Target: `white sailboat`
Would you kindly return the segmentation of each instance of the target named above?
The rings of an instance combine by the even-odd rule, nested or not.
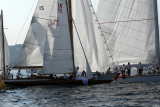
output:
[[[9,49],[8,45],[7,40],[4,34],[4,30],[3,17],[3,12],[1,9],[0,20],[0,90],[3,89],[7,88],[6,87],[6,86],[2,80],[1,81],[2,78],[5,79],[7,71],[6,70],[6,65],[9,66],[10,60]]]
[[[3,18],[3,12],[1,9],[0,23],[0,75],[4,74],[3,75],[3,77],[4,79],[7,71],[4,70],[6,70],[6,66],[10,66],[10,55],[8,43],[4,33],[4,29]]]
[[[58,75],[56,74],[73,73],[75,72],[74,66],[81,68],[78,70],[80,71],[86,70],[86,78],[89,79],[88,84],[107,83],[112,81],[115,74],[104,80],[89,80],[94,77],[92,73],[97,71],[101,72],[105,72],[107,68],[112,62],[109,56],[108,47],[105,46],[103,39],[102,33],[94,11],[90,0],[39,0],[37,7],[34,14],[28,34],[23,47],[21,57],[19,61],[22,66],[32,66],[40,64],[36,66],[41,66],[43,63],[43,72],[47,74]],[[64,80],[42,79],[23,80],[13,80],[3,81],[8,84],[21,85],[37,85],[46,84],[50,85],[54,84],[69,85],[78,85],[83,83],[79,80]],[[35,56],[39,54],[42,56]],[[35,62],[36,64],[32,63]],[[28,50],[31,49],[31,51]]]
[[[158,63],[158,65],[160,61],[159,54],[159,43],[160,45],[159,38],[159,34],[157,6],[157,0],[115,0],[100,0],[98,9],[97,14],[103,33],[105,37],[115,65],[119,65],[126,64],[129,62],[135,66],[140,62],[145,65],[153,65]],[[118,81],[133,82],[155,82],[160,81],[160,79],[158,79],[160,76],[156,74],[157,75],[148,75],[141,77],[133,76],[135,77],[129,77],[125,79],[120,79],[119,77]]]

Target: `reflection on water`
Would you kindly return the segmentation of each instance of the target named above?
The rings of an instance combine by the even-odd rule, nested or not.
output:
[[[0,92],[0,98],[1,104],[0,102],[0,107],[12,107],[27,106],[41,107],[66,106],[64,107],[69,106],[69,107],[76,106],[74,107],[81,106],[155,106],[159,107],[160,103],[160,83],[146,83],[148,84],[143,83],[121,84],[112,83],[110,84],[103,84],[99,85],[83,86],[72,87],[64,86],[36,86],[32,87],[14,88],[1,91]]]

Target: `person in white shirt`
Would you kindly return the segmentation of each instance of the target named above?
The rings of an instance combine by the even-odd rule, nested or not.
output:
[[[68,79],[68,77],[65,73],[63,76],[64,79]]]
[[[126,68],[127,68],[127,72],[128,76],[130,76],[131,70],[131,66],[129,61],[128,64]]]

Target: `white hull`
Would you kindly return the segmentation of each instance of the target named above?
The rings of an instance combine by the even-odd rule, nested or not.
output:
[[[113,80],[114,78],[117,74],[115,73],[109,73],[111,74],[106,74],[100,77],[99,80]]]
[[[126,79],[118,78],[116,78],[118,79],[113,81],[113,82],[122,83],[143,83],[156,82],[160,82],[160,74],[153,74],[151,75],[138,76],[128,77],[124,78]]]

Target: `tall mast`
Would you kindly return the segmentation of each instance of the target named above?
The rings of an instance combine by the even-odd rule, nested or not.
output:
[[[67,6],[68,18],[69,23],[70,37],[71,44],[72,54],[73,65],[73,69],[74,73],[73,72],[74,76],[75,77],[76,77],[75,66],[74,56],[74,52],[73,39],[73,30],[72,17],[72,7],[71,0],[66,0],[67,4],[66,2]]]
[[[159,35],[159,30],[158,17],[158,13],[157,0],[153,0],[154,4],[153,8],[154,6],[154,10],[155,24],[155,44],[156,52],[156,56],[158,60],[158,64],[160,64],[160,55],[159,57],[160,53],[160,48],[159,50],[160,46],[160,44],[159,40],[160,42],[159,38],[160,40]]]
[[[3,61],[3,68],[4,80],[5,78],[5,65],[6,67],[5,62],[5,50],[4,45],[5,47],[4,40],[4,30],[3,17],[3,11],[1,9],[1,18],[2,28],[1,26],[2,34],[2,47],[3,55],[2,53]]]

